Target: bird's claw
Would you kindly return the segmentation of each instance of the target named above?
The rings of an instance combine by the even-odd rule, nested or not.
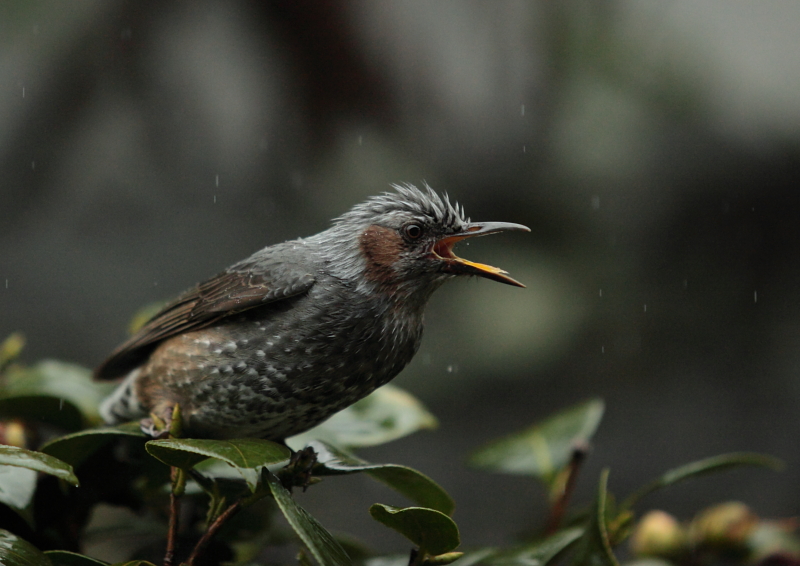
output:
[[[167,438],[170,436],[171,428],[171,410],[164,418],[158,417],[155,413],[151,413],[149,417],[144,418],[140,420],[140,428],[143,433],[157,440]]]

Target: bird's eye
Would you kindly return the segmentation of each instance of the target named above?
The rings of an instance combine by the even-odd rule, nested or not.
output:
[[[409,224],[404,226],[403,230],[405,234],[409,239],[414,240],[418,239],[422,235],[423,231],[422,227],[416,224]]]

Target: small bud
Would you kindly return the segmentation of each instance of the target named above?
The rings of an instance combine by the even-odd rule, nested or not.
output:
[[[0,444],[23,448],[27,448],[32,442],[32,433],[21,420],[16,419],[5,421],[0,421]]]
[[[639,522],[635,528],[630,540],[630,547],[633,554],[639,557],[649,556],[672,557],[682,554],[686,547],[687,538],[684,529],[672,515],[662,511],[654,510],[646,514]]]
[[[179,404],[176,403],[173,408],[169,432],[171,437],[176,438],[181,438],[183,434],[183,425],[182,416]]]
[[[697,546],[703,546],[725,550],[734,550],[743,549],[747,538],[758,523],[758,517],[743,503],[734,501],[720,504],[706,509],[698,514],[691,523],[689,531],[692,542]]]
[[[19,356],[25,345],[25,339],[23,333],[15,332],[10,335],[0,343],[0,369],[2,369],[13,361]]]
[[[766,564],[771,557],[786,557],[800,562],[800,540],[795,533],[798,526],[794,519],[785,520],[761,521],[751,532],[747,542],[750,550],[749,559],[755,563]]]

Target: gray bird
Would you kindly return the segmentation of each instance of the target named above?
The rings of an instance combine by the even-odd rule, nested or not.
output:
[[[461,239],[511,230],[530,231],[527,227],[513,223],[471,222],[460,208],[425,185],[424,190],[405,185],[392,187],[397,191],[373,197],[333,221],[332,227],[316,235],[267,247],[187,292],[159,312],[134,335],[115,350],[94,374],[98,379],[124,378],[117,390],[102,403],[100,412],[108,425],[155,415],[168,418],[175,403],[180,405],[187,436],[214,438],[254,437],[280,441],[316,425],[390,381],[411,361],[421,342],[424,309],[432,293],[446,281],[460,275],[475,275],[524,288],[501,269],[458,258],[451,249]]]

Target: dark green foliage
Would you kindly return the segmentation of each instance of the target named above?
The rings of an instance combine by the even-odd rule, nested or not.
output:
[[[168,546],[175,548],[174,563],[264,565],[263,550],[301,543],[298,563],[325,566],[444,566],[457,561],[462,566],[526,566],[554,564],[617,566],[616,548],[635,531],[634,555],[653,556],[666,564],[680,564],[684,556],[709,557],[709,565],[724,549],[726,559],[741,562],[767,558],[779,551],[797,560],[800,542],[786,525],[761,521],[740,505],[728,504],[703,512],[689,527],[655,514],[636,525],[635,507],[651,492],[691,478],[737,466],[781,467],[776,459],[757,454],[739,453],[716,456],[670,470],[616,504],[607,487],[608,471],[602,472],[594,499],[587,507],[573,512],[571,498],[576,476],[605,409],[601,400],[583,402],[524,430],[477,450],[469,463],[486,471],[529,475],[545,484],[551,501],[551,513],[541,532],[505,548],[473,548],[461,553],[459,529],[451,517],[456,504],[445,490],[425,474],[403,465],[366,462],[351,450],[390,441],[435,424],[435,419],[412,395],[388,385],[313,430],[287,441],[297,454],[282,445],[259,439],[217,440],[179,438],[180,414],[174,414],[170,437],[154,441],[142,433],[137,422],[115,427],[99,427],[96,404],[108,391],[108,385],[93,383],[87,370],[56,362],[44,362],[29,368],[14,364],[22,343],[16,335],[0,345],[0,417],[6,434],[0,448],[0,530],[0,564],[40,566],[98,566],[106,563],[79,553],[90,517],[99,511],[118,527],[94,534],[118,545],[129,566],[162,564]],[[312,486],[320,477],[362,473],[396,490],[413,505],[402,508],[376,503],[368,510],[373,518],[407,538],[412,549],[409,558],[377,557],[353,540],[335,536],[297,504],[290,490]],[[121,514],[109,514],[109,509],[128,510]]]

